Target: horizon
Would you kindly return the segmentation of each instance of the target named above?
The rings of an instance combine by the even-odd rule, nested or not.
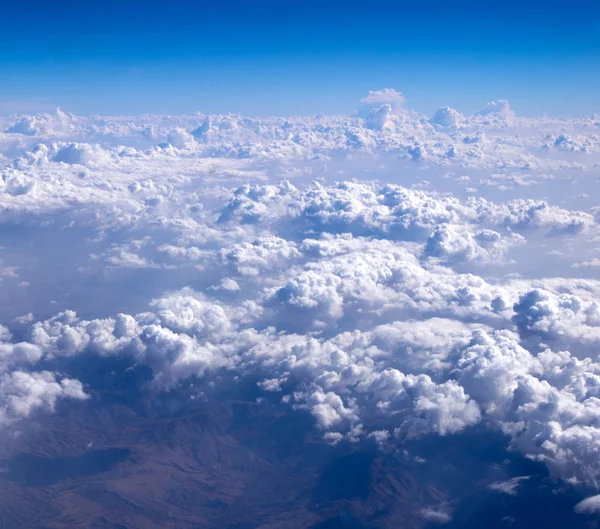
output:
[[[546,112],[542,114],[518,114],[509,100],[505,99],[486,100],[482,98],[483,103],[480,107],[469,113],[461,112],[461,108],[456,108],[449,105],[443,105],[426,114],[410,107],[410,102],[403,93],[392,88],[387,87],[374,90],[370,90],[364,98],[358,99],[354,109],[344,113],[337,113],[317,112],[310,114],[246,114],[239,112],[205,112],[201,110],[171,114],[165,113],[146,112],[137,114],[120,114],[76,113],[60,106],[41,105],[37,108],[26,109],[9,112],[2,112],[2,105],[0,101],[0,116],[8,119],[13,116],[24,117],[32,117],[51,116],[61,112],[75,117],[90,118],[121,118],[125,117],[140,118],[145,116],[168,117],[190,117],[196,115],[204,117],[231,115],[249,118],[264,119],[339,117],[360,118],[363,101],[370,93],[390,91],[402,97],[403,102],[393,111],[399,115],[413,115],[420,119],[433,118],[437,111],[447,109],[455,111],[465,118],[475,117],[489,105],[500,104],[507,104],[515,119],[541,119],[578,120],[585,119],[596,120],[600,112],[592,112],[580,116],[553,114]]]

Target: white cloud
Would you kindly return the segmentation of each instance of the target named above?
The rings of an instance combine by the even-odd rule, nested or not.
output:
[[[543,340],[550,340],[563,346],[567,346],[576,353],[584,354],[588,353],[590,347],[597,347],[600,342],[600,305],[595,301],[587,302],[578,296],[571,294],[555,294],[544,289],[536,288],[521,295],[514,307],[515,314],[513,320],[523,337],[536,336]]]
[[[487,103],[481,110],[476,113],[476,115],[483,116],[497,116],[503,118],[511,118],[515,116],[514,112],[510,106],[507,100],[498,100]]]
[[[10,118],[0,138],[0,205],[3,233],[2,263],[10,272],[1,276],[6,302],[0,308],[11,323],[0,329],[0,400],[6,421],[21,420],[37,410],[51,410],[61,398],[86,399],[82,385],[71,377],[40,369],[58,369],[61,357],[126,355],[153,370],[154,388],[171,388],[191,377],[222,374],[259,376],[258,390],[312,415],[324,438],[333,443],[368,437],[390,444],[427,435],[457,435],[475,425],[506,434],[510,448],[546,464],[555,476],[594,485],[600,476],[596,454],[600,448],[600,367],[597,361],[600,283],[592,276],[598,230],[591,176],[600,151],[596,129],[588,121],[515,117],[506,102],[495,102],[474,117],[463,116],[445,106],[431,119],[401,110],[405,98],[393,90],[373,91],[362,102],[361,115],[250,119],[239,115],[90,118],[65,115]],[[430,521],[449,522],[450,513],[440,507],[421,514]],[[491,484],[490,489],[514,494],[520,480]],[[16,288],[22,281],[29,284],[27,298]],[[588,192],[590,203],[568,199]]]
[[[425,508],[420,511],[421,516],[426,520],[433,523],[441,524],[445,524],[449,523],[452,519],[451,513],[447,509],[443,508]]]
[[[361,106],[359,110],[359,116],[365,117],[373,110],[379,108],[385,105],[389,108],[391,112],[398,112],[403,106],[406,100],[402,93],[390,88],[387,88],[379,90],[369,91],[368,95],[360,100]]]
[[[522,482],[530,478],[530,476],[521,476],[523,477],[518,477],[505,481],[491,483],[487,488],[492,491],[507,494],[512,496],[516,495],[520,486]]]
[[[447,106],[438,109],[430,121],[434,125],[442,127],[456,127],[460,125],[463,120],[463,116],[455,110]]]
[[[504,237],[496,231],[488,229],[480,230],[474,233],[465,230],[461,230],[450,224],[436,226],[426,242],[424,250],[424,256],[437,258],[448,263],[458,262],[501,263],[506,251],[525,242],[525,238],[517,234],[509,233]]]
[[[185,148],[189,144],[195,142],[195,137],[184,129],[179,128],[172,131],[168,134],[167,139],[168,143],[177,148]]]
[[[575,512],[579,514],[594,514],[600,511],[600,495],[597,495],[586,498],[577,504],[574,508]]]
[[[73,127],[72,123],[74,119],[74,115],[63,112],[60,108],[57,108],[54,114],[43,114],[36,116],[25,116],[8,128],[6,132],[10,134],[21,134],[29,136],[53,135],[69,133]]]
[[[58,399],[67,398],[86,401],[89,397],[83,390],[81,383],[76,380],[65,378],[58,380],[56,374],[47,371],[33,372],[14,371],[0,376],[0,424],[5,424],[18,419],[30,416],[36,409],[44,409],[53,410]]]

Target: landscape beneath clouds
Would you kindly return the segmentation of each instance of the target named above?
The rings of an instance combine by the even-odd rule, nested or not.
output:
[[[233,115],[76,116],[66,112],[0,117],[0,509],[1,527],[194,528],[463,528],[600,527],[600,115],[576,119],[516,116],[507,101],[491,102],[469,117],[445,106],[429,117],[406,109],[401,93],[386,89],[369,92],[352,115],[255,118]]]

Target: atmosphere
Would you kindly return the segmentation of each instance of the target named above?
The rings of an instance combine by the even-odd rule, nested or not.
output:
[[[4,2],[0,42],[0,529],[450,529],[600,529],[600,2],[460,2],[202,1]]]
[[[404,93],[411,108],[428,114],[446,103],[463,112],[474,112],[490,99],[508,99],[521,115],[584,115],[600,110],[600,3],[589,0],[566,3],[557,1],[489,2],[473,1],[373,2],[296,0],[220,1],[27,1],[3,5],[4,21],[0,46],[1,113],[59,107],[81,114],[120,114],[208,112],[239,112],[248,115],[287,115],[351,112],[355,101],[372,86],[392,86]]]

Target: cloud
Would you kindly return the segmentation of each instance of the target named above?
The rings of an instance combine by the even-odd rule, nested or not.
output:
[[[600,341],[600,305],[595,301],[587,302],[578,296],[570,294],[555,294],[544,289],[536,288],[521,295],[514,307],[515,314],[512,319],[523,337],[537,337],[542,340],[548,340],[570,348],[576,353],[586,354],[590,347],[596,347]]]
[[[70,165],[95,166],[106,164],[110,161],[110,153],[105,150],[97,144],[93,144],[70,142],[60,142],[62,143],[39,144],[31,151],[16,159],[14,164],[17,169],[25,170],[32,166],[47,164],[53,162],[58,163],[62,163]]]
[[[497,231],[486,229],[472,233],[468,231],[460,231],[455,227],[449,224],[436,226],[426,242],[423,255],[427,257],[435,257],[445,262],[473,262],[488,263],[493,262],[498,263],[502,261],[504,253],[513,247],[525,243],[525,238],[519,235],[510,233],[504,237]]]
[[[456,127],[460,125],[463,120],[463,116],[455,110],[447,106],[438,109],[430,121],[433,125],[441,127]]]
[[[443,508],[433,509],[435,508],[425,508],[420,511],[421,516],[426,520],[433,523],[441,524],[445,524],[449,523],[452,519],[451,513]]]
[[[530,478],[530,476],[521,476],[523,477],[518,477],[505,481],[495,482],[488,485],[487,488],[492,491],[507,494],[512,496],[516,495],[520,486],[522,482]]]
[[[90,397],[83,391],[82,385],[79,381],[68,378],[57,379],[57,375],[48,371],[34,372],[15,371],[0,375],[0,423],[5,425],[15,420],[30,416],[36,409],[44,409],[53,410],[58,399],[68,398],[78,400],[85,400]]]
[[[175,147],[180,148],[185,148],[187,144],[195,142],[195,137],[184,129],[179,128],[174,130],[169,133],[167,139],[168,143]]]
[[[238,273],[242,275],[256,276],[263,272],[269,272],[282,266],[288,266],[290,261],[298,258],[302,255],[297,249],[293,241],[289,241],[278,237],[261,237],[247,244],[247,242],[236,244],[220,250],[219,255],[222,263],[227,265],[232,268]]]
[[[0,185],[3,193],[14,196],[27,194],[35,188],[35,183],[33,179],[18,171],[11,168],[6,168],[1,174],[1,178]]]
[[[480,110],[475,115],[482,116],[492,116],[502,118],[511,118],[515,117],[515,113],[510,106],[507,100],[496,100],[488,103]]]
[[[572,211],[549,205],[545,201],[515,200],[499,205],[480,198],[462,202],[453,197],[409,189],[393,184],[378,185],[373,183],[341,182],[327,187],[316,183],[301,191],[288,182],[275,185],[238,187],[223,209],[219,218],[221,222],[236,221],[245,224],[263,224],[281,220],[283,216],[304,223],[305,229],[309,227],[322,231],[338,233],[348,232],[357,235],[376,235],[385,239],[416,240],[425,240],[437,225],[460,224],[473,225],[488,229],[492,228],[509,229],[522,232],[537,230],[549,235],[575,236],[591,228],[596,223],[591,215],[580,211]],[[477,236],[480,246],[491,246],[498,237],[490,231],[481,231]],[[312,225],[306,226],[308,220]]]
[[[384,105],[389,108],[389,112],[397,112],[401,110],[406,100],[402,93],[390,88],[380,89],[382,90],[369,91],[368,95],[360,100],[361,106],[358,113],[360,117],[365,117],[374,109],[380,108]]]
[[[514,447],[532,458],[545,462],[552,471],[565,478],[593,481],[600,471],[593,455],[600,444],[600,431],[595,422],[600,374],[600,365],[588,360],[578,360],[566,352],[543,351],[535,356],[519,344],[517,335],[509,331],[494,331],[442,321],[388,324],[369,331],[351,331],[323,338],[253,328],[263,316],[255,305],[232,307],[206,300],[203,296],[187,291],[156,300],[151,305],[152,312],[133,317],[120,314],[116,319],[85,321],[68,312],[32,326],[30,348],[20,345],[24,361],[36,362],[42,354],[57,356],[91,353],[106,355],[127,353],[152,368],[155,385],[167,388],[191,376],[201,376],[224,368],[235,373],[260,372],[266,375],[259,386],[268,392],[284,391],[284,399],[298,409],[309,410],[320,429],[342,435],[387,431],[397,437],[414,439],[426,434],[451,435],[482,422],[511,436]],[[498,484],[491,488],[509,493],[517,482]],[[315,317],[337,317],[337,313],[321,315]]]
[[[458,436],[470,430],[501,432],[509,448],[544,464],[561,479],[593,486],[598,482],[600,368],[597,358],[600,284],[581,263],[594,263],[598,229],[590,183],[599,144],[588,121],[514,117],[505,101],[487,105],[485,112],[468,118],[444,106],[432,119],[402,111],[403,96],[387,89],[364,98],[361,116],[341,116],[249,118],[232,114],[140,117],[23,116],[3,122],[0,143],[0,201],[3,235],[1,288],[7,302],[0,307],[8,324],[0,329],[0,400],[7,424],[53,408],[61,400],[86,400],[87,390],[68,370],[68,361],[125,357],[151,371],[150,391],[181,389],[199,376],[221,385],[251,374],[261,398],[311,415],[319,434],[330,443],[376,439],[380,444],[417,443],[425,436]],[[490,484],[490,489],[512,495],[523,478]],[[440,508],[422,516],[448,523],[450,513]],[[571,200],[586,189],[592,201]],[[27,297],[16,287],[29,282]]]
[[[36,116],[25,116],[5,130],[9,134],[20,134],[28,136],[55,135],[69,133],[73,127],[74,115],[63,112],[60,108],[57,107],[54,114],[43,114]]]
[[[577,504],[574,508],[575,512],[579,514],[593,514],[600,511],[600,495],[597,495],[586,498]]]

